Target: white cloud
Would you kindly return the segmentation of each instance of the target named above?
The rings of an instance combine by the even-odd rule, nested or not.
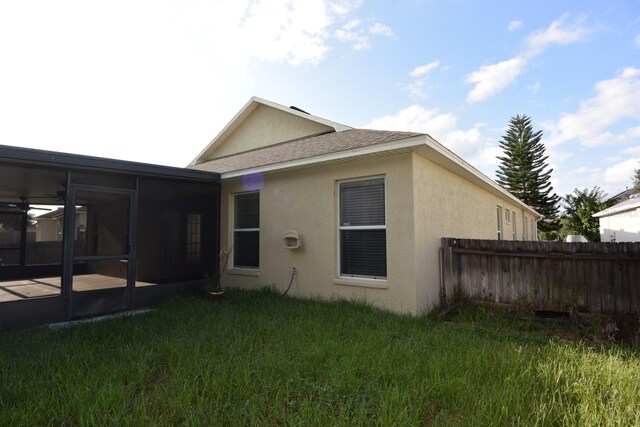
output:
[[[595,86],[595,96],[581,102],[578,109],[575,113],[564,114],[557,122],[543,124],[549,132],[545,142],[550,145],[556,145],[577,139],[583,146],[590,147],[607,144],[623,144],[630,143],[640,140],[640,126],[633,126],[614,132],[611,127],[627,119],[640,120],[640,68],[629,67],[624,69],[614,78],[597,82]]]
[[[553,21],[548,28],[536,31],[529,36],[526,41],[527,49],[525,55],[530,58],[538,55],[552,45],[565,45],[577,42],[582,40],[591,33],[591,30],[582,24],[582,20],[580,19],[573,23],[566,23],[566,19],[568,15],[563,15],[560,19]]]
[[[634,171],[640,167],[640,157],[632,158],[607,168],[604,174],[604,181],[608,186],[608,188],[626,188],[632,186],[632,178]]]
[[[634,44],[636,48],[640,49],[640,34],[638,35],[634,38]]]
[[[482,125],[478,124],[467,130],[457,129],[457,118],[451,113],[443,113],[436,109],[426,109],[419,105],[412,105],[392,114],[374,119],[362,127],[367,128],[385,130],[412,131],[426,133],[431,136],[469,162],[478,165],[494,165],[498,163],[496,156],[501,153],[499,147],[481,132]]]
[[[418,66],[412,70],[409,74],[410,76],[415,77],[422,77],[439,67],[440,63],[438,60],[433,61],[433,62],[419,66]]]
[[[327,39],[330,34],[330,28],[336,21],[345,16],[360,5],[360,1],[349,1],[313,0],[302,2],[296,2],[292,0],[259,0],[248,3],[238,29],[238,34],[229,34],[227,40],[234,40],[234,45],[243,47],[253,56],[259,59],[269,61],[286,61],[294,65],[309,63],[316,64],[321,61],[328,50]]]
[[[381,23],[377,22],[369,26],[368,31],[362,28],[363,21],[359,18],[356,17],[345,24],[340,28],[336,30],[334,34],[335,38],[341,41],[350,43],[353,49],[358,50],[369,49],[372,45],[368,35],[392,37],[395,36],[391,28]]]
[[[429,63],[415,67],[409,74],[410,76],[416,78],[410,83],[402,85],[403,89],[409,92],[410,98],[425,99],[429,97],[425,89],[425,84],[430,73],[440,67],[440,62],[436,60]]]
[[[356,17],[345,24],[342,28],[345,30],[352,30],[362,24],[362,22],[360,18]]]
[[[634,147],[630,147],[622,151],[624,154],[631,155],[640,155],[640,145]]]
[[[509,22],[508,27],[508,31],[514,31],[518,29],[523,25],[523,21],[521,20],[513,20]]]
[[[390,37],[394,37],[395,35],[391,28],[381,23],[375,23],[369,27],[369,33],[375,35],[380,35]]]
[[[583,40],[591,31],[588,27],[584,26],[579,18],[575,23],[567,23],[567,15],[563,15],[560,19],[553,21],[549,27],[535,31],[529,35],[525,41],[525,47],[521,53],[510,59],[493,64],[481,66],[478,70],[469,73],[466,77],[466,82],[475,85],[466,98],[468,102],[480,102],[501,91],[513,82],[524,70],[529,61],[542,53],[549,47],[553,45],[564,45]]]
[[[360,50],[367,49],[371,48],[371,43],[368,37],[361,31],[352,31],[343,29],[336,29],[335,36],[339,41],[349,42],[354,50]]]
[[[467,75],[466,80],[469,83],[474,83],[475,87],[469,92],[467,99],[470,102],[477,102],[482,101],[502,90],[507,86],[512,83],[523,70],[526,64],[526,60],[521,57],[516,57],[511,59],[490,65],[484,65],[477,70]]]
[[[249,68],[257,61],[271,61],[294,65],[320,63],[332,48],[334,30],[350,20],[363,1],[357,0],[227,0],[184,2],[166,2],[113,0],[107,4],[77,0],[58,2],[34,0],[29,2],[0,2],[0,57],[4,63],[0,70],[0,143],[181,166],[189,162],[241,106],[238,96],[245,100],[256,90]],[[178,144],[180,149],[154,149]]]
[[[539,90],[541,87],[541,82],[537,81],[537,82],[527,86],[527,88],[532,94],[536,94]]]

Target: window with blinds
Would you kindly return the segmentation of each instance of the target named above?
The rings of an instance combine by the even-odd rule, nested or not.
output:
[[[255,269],[259,268],[259,239],[260,203],[259,192],[253,192],[251,193],[243,193],[234,195],[234,223],[233,232],[234,236],[233,259],[233,266],[239,268],[250,268]]]
[[[339,228],[340,250],[340,276],[385,279],[387,275],[386,248],[385,178],[379,177],[353,181],[344,181],[339,183]]]

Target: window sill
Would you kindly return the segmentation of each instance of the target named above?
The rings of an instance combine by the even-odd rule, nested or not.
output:
[[[232,268],[227,271],[228,274],[235,275],[249,276],[256,277],[260,276],[259,271],[260,270],[254,269],[246,269],[236,268]]]
[[[333,283],[337,285],[354,286],[381,289],[388,289],[388,284],[387,280],[375,279],[371,279],[351,277],[340,277],[333,280]]]

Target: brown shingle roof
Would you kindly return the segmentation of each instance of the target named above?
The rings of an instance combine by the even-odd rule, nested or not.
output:
[[[303,159],[320,155],[333,153],[406,139],[424,135],[420,133],[408,132],[382,131],[365,129],[353,129],[329,133],[285,142],[249,151],[215,159],[194,166],[190,168],[214,171],[221,173],[253,168],[289,161]]]

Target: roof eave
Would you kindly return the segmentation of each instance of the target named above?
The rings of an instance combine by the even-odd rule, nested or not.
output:
[[[306,158],[293,160],[267,165],[221,173],[221,178],[224,180],[252,174],[266,173],[308,166],[316,164],[318,165],[342,160],[365,156],[380,154],[387,152],[413,148],[417,148],[425,144],[424,135],[421,135],[400,140],[373,145],[342,151],[314,156]]]
[[[469,173],[479,183],[487,189],[490,189],[501,196],[509,199],[519,206],[532,212],[541,220],[544,216],[506,190],[494,181],[433,138],[429,135],[426,135],[427,147],[433,150],[444,159],[449,162],[453,169],[463,170]]]
[[[420,135],[400,140],[354,149],[294,160],[250,168],[221,173],[222,180],[230,179],[252,174],[260,174],[307,166],[315,164],[319,165],[326,163],[371,155],[381,155],[385,153],[405,149],[418,149],[423,147],[432,150],[449,163],[449,170],[458,168],[466,171],[486,187],[491,188],[493,192],[511,200],[515,204],[534,213],[540,219],[544,218],[541,214],[514,196],[478,170],[428,135]]]
[[[119,173],[129,173],[150,176],[162,176],[183,179],[190,179],[204,181],[219,181],[220,177],[218,173],[151,164],[122,160],[51,151],[38,149],[12,146],[0,145],[0,160],[13,163],[24,164],[45,165],[80,170],[98,170]]]

